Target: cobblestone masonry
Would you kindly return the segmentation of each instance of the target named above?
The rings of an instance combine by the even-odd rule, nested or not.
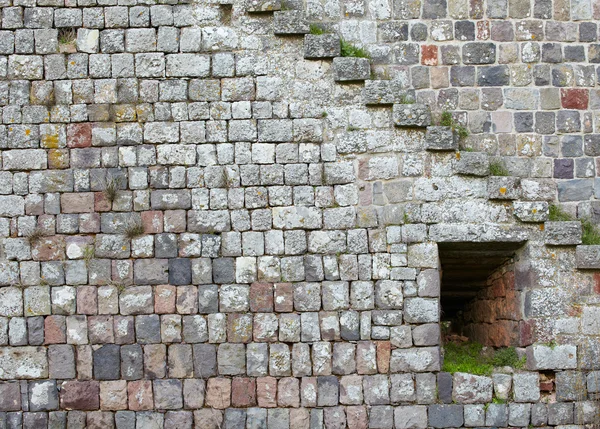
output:
[[[0,0],[0,428],[314,428],[577,427],[598,422],[600,383],[600,257],[600,246],[582,246],[580,222],[548,222],[548,203],[559,201],[574,216],[600,221],[600,73],[599,2],[587,0],[310,0],[284,3],[274,0],[180,2],[171,0]],[[490,276],[490,285],[473,304],[476,336],[493,345],[517,344],[527,358],[527,370],[499,372],[490,377],[440,372],[440,266],[438,243],[522,243],[513,260]],[[367,51],[372,59],[340,57],[340,38]],[[438,126],[442,110],[452,113],[454,126]],[[452,129],[463,124],[471,134],[460,139]],[[309,34],[310,23],[321,25],[326,34]],[[496,318],[487,318],[482,304],[494,309]],[[501,165],[507,175],[490,177]]]

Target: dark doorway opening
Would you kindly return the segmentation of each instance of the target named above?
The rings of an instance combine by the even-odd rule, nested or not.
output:
[[[514,256],[523,243],[438,243],[442,270],[441,296],[442,322],[447,335],[456,335],[487,346],[502,347],[519,345],[519,322],[521,318],[520,293],[515,289],[514,274]]]

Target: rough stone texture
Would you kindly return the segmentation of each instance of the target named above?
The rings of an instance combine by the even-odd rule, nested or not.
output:
[[[266,0],[185,2],[20,0],[0,6],[0,427],[73,428],[270,428],[513,427],[592,424],[594,395],[584,402],[575,392],[599,393],[594,374],[600,369],[599,247],[585,245],[579,222],[550,222],[551,204],[559,204],[572,218],[600,222],[600,152],[597,23],[600,13],[590,0],[482,1],[417,0],[320,2]],[[526,356],[528,371],[496,372],[490,377],[440,372],[442,351],[441,319],[454,316],[449,299],[455,264],[460,267],[458,283],[469,285],[470,299],[460,298],[460,334],[491,347],[514,346]],[[559,402],[541,403],[542,392]]]

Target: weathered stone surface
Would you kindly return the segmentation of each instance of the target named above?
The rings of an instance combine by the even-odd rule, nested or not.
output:
[[[582,231],[581,223],[577,221],[570,221],[566,222],[545,222],[545,243],[558,246],[563,245],[576,245],[581,243]]]
[[[35,379],[48,377],[48,365],[45,347],[28,347],[0,347],[0,379],[4,380],[23,379]]]
[[[600,246],[594,245],[580,245],[576,247],[576,258],[577,268],[582,269],[600,269]]]
[[[428,126],[425,141],[425,149],[439,151],[454,150],[458,149],[458,141],[455,137],[453,131],[450,127],[440,126]]]
[[[464,404],[471,403],[486,403],[491,401],[492,397],[493,386],[491,378],[462,373],[455,373],[453,379],[453,388],[452,397],[455,402]]]
[[[369,79],[370,75],[370,64],[369,59],[365,58],[347,57],[337,57],[333,59],[334,80],[339,81],[359,81]]]
[[[572,369],[576,367],[577,363],[577,347],[573,345],[558,345],[554,347],[543,345],[535,345],[527,347],[527,364],[530,369],[535,370],[552,369],[550,368],[563,369]]]
[[[340,55],[340,40],[338,36],[334,34],[324,34],[320,35],[306,34],[304,38],[304,57],[308,59],[327,58],[336,57]]]
[[[428,127],[431,123],[431,113],[428,106],[420,104],[402,104],[396,103],[393,107],[393,120],[395,125],[406,127]]]

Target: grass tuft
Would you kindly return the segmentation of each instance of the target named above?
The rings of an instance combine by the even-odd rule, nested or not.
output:
[[[597,226],[593,224],[591,220],[587,218],[581,220],[583,232],[582,230],[582,244],[587,245],[600,245],[600,231]]]
[[[350,57],[365,58],[370,59],[369,53],[365,50],[361,48],[355,46],[347,42],[340,38],[341,50],[341,57]]]
[[[554,204],[553,204],[549,206],[549,220],[552,221],[572,221],[573,217],[559,206]]]
[[[489,168],[490,166],[490,175],[493,176],[509,176],[509,171],[499,162],[491,162]]]
[[[43,231],[40,227],[36,226],[35,228],[26,235],[26,237],[30,245],[33,246],[40,241],[40,239],[44,236],[44,232]]]
[[[123,229],[123,234],[129,239],[133,239],[140,236],[144,234],[144,227],[142,222],[140,218],[134,217],[130,217],[126,223]]]
[[[112,203],[117,198],[118,192],[120,188],[121,178],[108,173],[107,174],[104,180],[103,185],[102,191],[108,201]]]
[[[461,139],[465,138],[469,136],[469,132],[467,128],[462,125],[458,122],[454,120],[451,113],[447,111],[443,111],[440,120],[440,125],[450,127],[455,134]]]
[[[58,32],[58,41],[60,45],[74,44],[77,38],[77,32],[75,28],[65,27],[67,28],[60,28]]]
[[[309,29],[311,35],[320,35],[325,34],[325,30],[320,26],[316,24],[310,24]]]
[[[442,370],[449,373],[462,372],[478,375],[490,375],[495,367],[508,366],[518,369],[524,368],[526,361],[525,357],[520,359],[514,347],[497,349],[492,355],[483,354],[483,346],[478,343],[466,343],[458,344],[452,342],[444,345],[444,362]]]

